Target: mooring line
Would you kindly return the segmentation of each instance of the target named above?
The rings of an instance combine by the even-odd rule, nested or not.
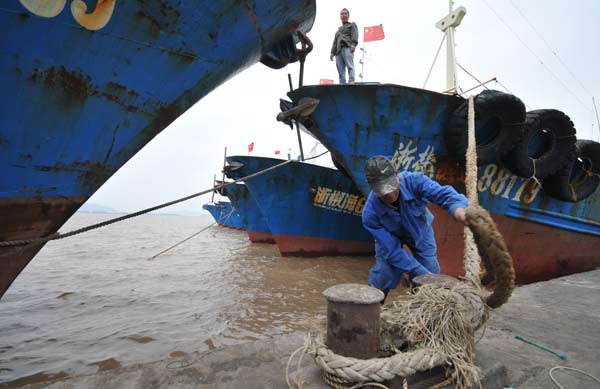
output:
[[[36,244],[43,243],[53,240],[63,239],[112,224],[148,213],[172,205],[189,200],[194,198],[242,181],[245,181],[293,162],[300,162],[293,160],[288,160],[278,164],[246,176],[233,181],[220,183],[211,188],[185,197],[142,210],[85,227],[62,234],[57,232],[45,237],[18,240],[4,241],[0,241],[0,247],[24,246],[21,248],[26,248]],[[302,162],[318,158],[329,152],[328,150],[318,155],[306,159]],[[5,257],[2,254],[0,258]]]
[[[216,221],[181,241],[158,253],[151,257],[147,258],[147,260],[152,260],[163,254],[168,251],[182,244],[208,229],[218,223]],[[234,208],[231,208],[230,212],[223,219],[221,224],[223,224],[227,222],[235,210]]]
[[[158,253],[151,257],[147,258],[148,261],[152,260],[172,249],[182,244],[208,229],[218,223],[214,222],[197,232],[188,237],[181,241]]]

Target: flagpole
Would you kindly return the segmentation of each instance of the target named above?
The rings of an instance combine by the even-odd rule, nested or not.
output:
[[[361,71],[360,75],[361,83],[365,82],[364,81],[364,65],[365,55],[365,51],[364,46],[365,48],[364,37],[363,39],[363,45],[361,49],[362,53],[361,64]]]
[[[216,185],[216,174],[214,174],[213,181],[213,189]],[[214,203],[214,198],[215,190],[213,190],[212,193],[211,203]]]
[[[222,178],[222,183],[226,182],[225,181],[225,172],[226,162],[227,150],[227,146],[225,146],[224,149],[223,169],[222,172],[223,173]]]

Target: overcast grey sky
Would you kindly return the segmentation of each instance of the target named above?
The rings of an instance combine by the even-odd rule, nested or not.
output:
[[[456,60],[471,73],[482,81],[495,77],[531,109],[553,108],[561,110],[570,116],[576,127],[578,138],[600,140],[600,133],[593,111],[592,94],[600,104],[600,23],[596,20],[600,15],[600,0],[469,0],[455,2],[455,8],[461,5],[467,7],[467,14],[456,33]],[[227,146],[229,155],[246,154],[248,143],[255,142],[253,156],[274,156],[274,150],[280,150],[283,157],[291,147],[295,155],[298,151],[295,132],[275,120],[279,107],[279,100],[288,90],[287,74],[291,73],[296,87],[299,67],[297,63],[278,71],[256,64],[222,85],[199,102],[167,128],[118,171],[89,201],[129,212],[152,206],[210,188],[214,174],[220,172],[223,161],[223,148]],[[350,20],[358,23],[361,43],[363,27],[384,24],[385,40],[366,43],[365,80],[422,87],[442,37],[435,23],[448,13],[448,0],[363,0],[331,1],[317,1],[317,18],[309,35],[315,46],[305,65],[305,84],[318,84],[320,78],[338,79],[334,63],[329,61],[329,52],[334,33],[340,23],[339,12],[344,6],[350,10]],[[445,91],[445,49],[443,48],[426,89]],[[210,194],[166,209],[170,211],[199,211],[203,203],[210,201]],[[478,84],[459,69],[458,81],[464,91]],[[309,136],[303,136],[305,154],[316,143]],[[327,155],[318,162],[327,166],[330,160]],[[502,86],[491,83],[487,87],[502,90]],[[360,71],[358,51],[354,61]]]

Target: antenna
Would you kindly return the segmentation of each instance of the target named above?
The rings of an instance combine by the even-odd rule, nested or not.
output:
[[[466,13],[466,8],[462,6],[459,7],[455,10],[453,10],[453,0],[449,0],[449,14],[436,23],[436,27],[445,33],[447,46],[447,83],[446,90],[454,93],[458,93],[458,84],[456,76],[456,63],[455,48],[454,29],[459,26]]]
[[[596,116],[596,117],[598,124],[598,129],[600,133],[600,119],[598,115],[598,111],[597,109],[595,100],[593,96],[592,97],[592,101],[594,108]],[[600,138],[599,139],[600,141]]]
[[[222,183],[226,182],[225,181],[225,168],[227,164],[226,161],[227,152],[227,148],[225,145],[224,150],[223,167],[222,171],[223,175],[222,176]]]
[[[213,181],[213,188],[211,200],[211,203],[214,203],[214,196],[215,192],[214,188],[216,184],[216,174],[214,174]]]

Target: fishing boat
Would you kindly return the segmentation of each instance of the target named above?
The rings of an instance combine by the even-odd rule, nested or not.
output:
[[[525,111],[525,105],[516,97],[502,92],[485,90],[475,97],[475,119],[479,170],[477,186],[480,204],[490,212],[505,240],[513,259],[518,284],[525,284],[590,270],[600,266],[600,149],[600,144],[586,140],[576,140],[574,126],[566,114],[552,109]],[[466,12],[462,6],[437,23],[447,33],[449,70],[446,93],[390,84],[318,85],[305,86],[287,93],[292,101],[284,101],[278,119],[288,124],[296,122],[329,149],[338,167],[349,175],[364,196],[370,192],[364,173],[365,160],[374,155],[383,155],[391,159],[398,169],[420,172],[465,193],[465,158],[468,105],[465,99],[453,92],[458,91],[455,75],[453,31]],[[441,272],[456,276],[463,275],[463,228],[440,208],[432,206]]]
[[[55,0],[6,0],[0,9],[0,140],[0,243],[0,298],[44,243],[24,245],[6,242],[44,237],[54,233],[107,179],[154,137],[204,96],[237,73],[259,61],[273,68],[280,68],[306,55],[306,32],[312,27],[316,10],[315,1],[295,0],[277,0],[266,2],[197,1],[191,2],[164,0],[159,2]],[[304,43],[301,49],[295,46],[298,40]]]
[[[211,215],[214,219],[217,224],[221,226],[237,229],[244,230],[244,224],[243,220],[241,216],[232,206],[230,202],[224,201],[218,201],[204,204],[203,209],[207,210]]]
[[[374,251],[373,237],[362,227],[361,215],[365,200],[351,180],[338,170],[302,162],[294,161],[246,180],[245,184],[266,219],[269,228],[282,256],[298,256],[307,257],[345,255],[371,255]],[[225,172],[229,178],[236,179],[261,171],[282,163],[284,160],[262,157],[238,156],[228,156]]]
[[[242,183],[230,183],[229,185],[222,187],[219,191],[220,194],[229,198],[231,204],[241,219],[241,224],[248,235],[251,242],[256,243],[275,243],[266,220],[254,198],[251,195],[246,185]]]

